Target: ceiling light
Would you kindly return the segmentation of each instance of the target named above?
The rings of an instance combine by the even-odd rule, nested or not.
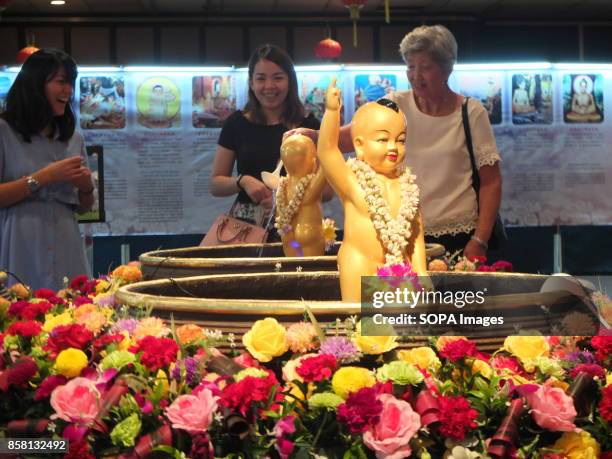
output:
[[[51,5],[55,5],[60,6],[58,5],[63,5],[67,2],[64,0],[51,0],[50,3]]]

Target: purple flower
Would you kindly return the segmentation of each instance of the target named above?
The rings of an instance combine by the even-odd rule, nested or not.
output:
[[[599,363],[597,359],[591,352],[587,351],[580,351],[578,352],[574,352],[570,353],[566,356],[566,360],[568,360],[576,363],[580,363],[595,364]]]
[[[322,344],[320,350],[320,354],[331,354],[339,361],[346,363],[355,362],[359,357],[359,350],[353,342],[344,337],[332,337],[325,340]]]
[[[195,358],[191,357],[187,357],[176,363],[175,367],[173,369],[171,374],[171,378],[181,382],[182,376],[184,373],[184,379],[188,386],[193,386],[199,383],[200,379],[200,374],[198,370],[198,362]]]
[[[112,328],[112,332],[119,333],[123,331],[127,331],[131,336],[140,322],[136,319],[132,318],[127,319],[122,319],[118,321],[114,324]]]

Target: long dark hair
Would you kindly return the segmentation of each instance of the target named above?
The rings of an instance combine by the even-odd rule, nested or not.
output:
[[[251,121],[258,124],[266,124],[266,119],[260,104],[250,86],[253,76],[256,64],[263,59],[269,60],[277,65],[288,75],[289,85],[284,111],[281,115],[281,122],[290,128],[295,127],[301,123],[305,113],[304,108],[299,98],[298,93],[297,77],[292,60],[286,52],[277,46],[270,44],[265,44],[259,46],[254,52],[251,57],[248,64],[248,74],[249,82],[248,101],[244,108],[244,112],[249,114]]]
[[[75,129],[75,117],[69,102],[62,116],[55,116],[46,96],[45,86],[57,73],[62,67],[65,71],[67,80],[74,86],[77,75],[77,66],[74,60],[66,53],[60,50],[52,49],[41,49],[28,57],[7,94],[5,111],[0,116],[16,131],[21,134],[25,142],[31,143],[31,136],[38,134],[51,124],[58,131],[60,140],[67,141],[72,137]]]

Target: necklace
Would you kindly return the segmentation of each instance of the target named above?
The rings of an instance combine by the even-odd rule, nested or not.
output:
[[[311,173],[299,179],[295,187],[295,191],[291,199],[287,200],[288,177],[280,177],[279,184],[276,195],[276,216],[274,225],[281,237],[287,234],[293,230],[291,223],[294,217],[300,208],[306,191],[315,174]]]
[[[360,186],[365,194],[365,200],[370,218],[385,252],[385,266],[404,263],[404,253],[411,235],[411,223],[417,214],[419,201],[419,189],[415,182],[415,177],[409,169],[403,166],[397,166],[396,173],[400,182],[401,204],[396,218],[392,218],[389,206],[383,197],[381,188],[377,180],[377,174],[369,164],[355,158],[350,158],[347,163],[355,175]]]

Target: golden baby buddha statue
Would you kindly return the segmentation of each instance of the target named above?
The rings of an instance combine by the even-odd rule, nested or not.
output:
[[[322,256],[325,251],[325,239],[322,224],[322,214],[321,201],[323,189],[325,185],[325,177],[321,168],[317,168],[316,147],[311,139],[300,134],[287,137],[281,146],[281,158],[288,175],[280,178],[276,195],[276,213],[275,226],[281,236],[284,254],[289,257],[304,256]]]
[[[378,268],[410,261],[413,271],[420,276],[427,276],[423,225],[419,205],[418,188],[409,169],[402,166],[405,154],[405,117],[391,100],[383,99],[363,105],[355,114],[352,121],[351,134],[357,159],[345,161],[338,147],[341,101],[340,92],[334,79],[328,89],[325,102],[326,108],[319,135],[317,152],[320,164],[328,181],[343,203],[344,213],[344,238],[338,257],[342,301],[348,302],[361,302],[361,276],[376,276]]]

